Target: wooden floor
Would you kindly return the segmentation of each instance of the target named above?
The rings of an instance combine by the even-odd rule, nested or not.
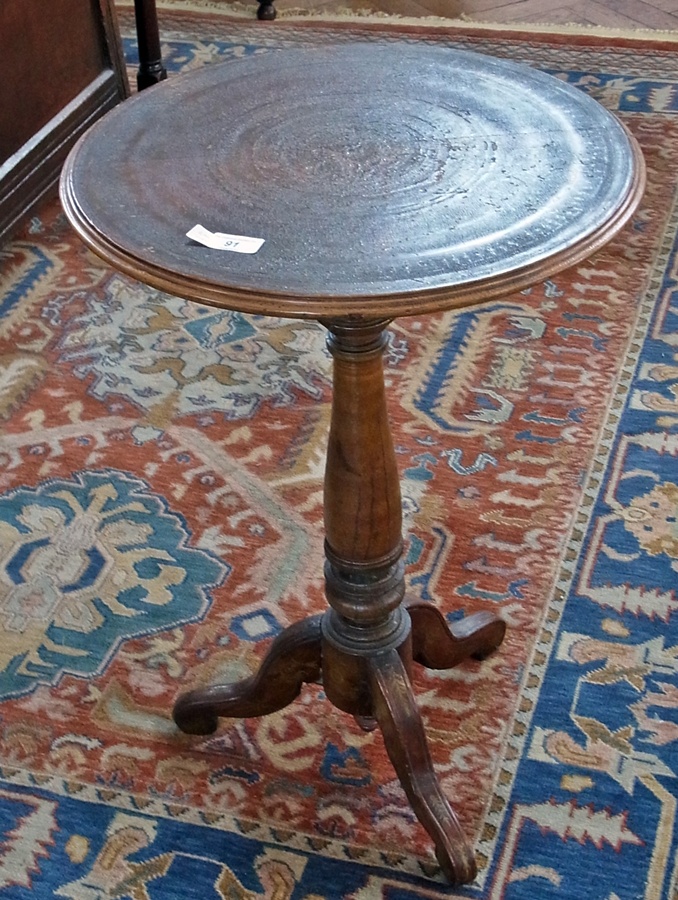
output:
[[[425,16],[462,17],[472,20],[499,23],[527,23],[596,25],[624,29],[649,29],[678,31],[678,0],[338,0],[275,0],[279,9],[301,7],[332,10],[340,6],[356,9],[371,9],[406,16],[420,17]]]

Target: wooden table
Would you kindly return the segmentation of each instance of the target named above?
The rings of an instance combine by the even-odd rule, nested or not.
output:
[[[74,228],[93,250],[119,270],[154,287],[212,306],[252,313],[318,319],[326,328],[334,366],[334,388],[324,493],[327,612],[292,625],[274,641],[256,676],[236,684],[209,686],[181,696],[174,709],[175,722],[187,733],[211,733],[221,716],[246,717],[275,712],[294,700],[304,682],[322,681],[328,699],[368,728],[379,725],[393,764],[417,816],[432,837],[440,865],[451,882],[464,883],[475,877],[474,855],[435,776],[409,677],[413,661],[434,668],[451,668],[470,655],[483,657],[501,644],[505,623],[489,612],[470,616],[451,628],[431,603],[405,600],[399,479],[387,414],[382,364],[386,325],[395,317],[467,307],[522,289],[580,261],[617,234],[636,208],[644,187],[644,166],[637,145],[615,118],[588,97],[552,77],[512,63],[439,46],[358,42],[333,46],[292,48],[207,67],[156,86],[117,108],[91,130],[69,156],[62,178],[62,201]],[[185,236],[198,223],[212,230],[266,241],[253,254],[208,248]]]

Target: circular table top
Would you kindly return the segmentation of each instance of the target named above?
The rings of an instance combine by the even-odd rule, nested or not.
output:
[[[555,78],[512,62],[441,46],[355,43],[334,46],[285,48],[208,66],[173,78],[122,103],[97,123],[72,150],[62,176],[61,197],[70,220],[88,245],[117,268],[145,282],[187,298],[246,312],[319,318],[344,315],[395,316],[463,306],[521,289],[585,258],[619,231],[637,206],[645,183],[641,152],[618,120],[586,95]],[[253,254],[206,248],[185,235],[197,223],[211,231],[261,239],[264,244]]]

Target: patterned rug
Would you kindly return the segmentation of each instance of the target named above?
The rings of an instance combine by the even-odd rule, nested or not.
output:
[[[573,271],[473,312],[396,320],[390,330],[386,375],[403,488],[409,593],[435,604],[451,619],[483,609],[498,610],[510,626],[507,638],[494,657],[446,672],[416,671],[415,686],[437,772],[477,850],[480,873],[475,885],[447,888],[384,751],[380,732],[364,733],[311,686],[284,711],[258,720],[228,720],[208,739],[182,735],[170,720],[173,701],[186,688],[250,673],[286,624],[323,608],[321,483],[330,398],[329,362],[320,325],[203,309],[145,288],[102,266],[77,240],[54,202],[0,253],[0,629],[0,897],[167,900],[182,898],[408,900],[427,898],[645,900],[676,897],[678,730],[678,306],[677,296],[678,62],[669,48],[642,42],[378,28],[270,26],[175,14],[164,22],[165,58],[170,72],[313,40],[435,40],[529,62],[590,93],[620,115],[642,144],[650,173],[645,203],[619,240]],[[124,16],[125,48],[134,70],[133,28]]]

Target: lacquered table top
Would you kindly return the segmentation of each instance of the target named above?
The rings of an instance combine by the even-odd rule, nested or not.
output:
[[[519,64],[441,46],[359,43],[336,46],[286,48],[209,66],[173,78],[123,103],[98,122],[72,151],[62,177],[62,200],[71,221],[88,244],[112,264],[141,280],[189,298],[244,311],[320,318],[348,314],[399,315],[467,305],[520,289],[581,260],[614,235],[632,214],[643,190],[644,170],[639,150],[617,119],[585,94],[559,80]],[[210,249],[186,237],[186,232],[198,223],[212,231],[263,239],[261,249],[249,254]]]

